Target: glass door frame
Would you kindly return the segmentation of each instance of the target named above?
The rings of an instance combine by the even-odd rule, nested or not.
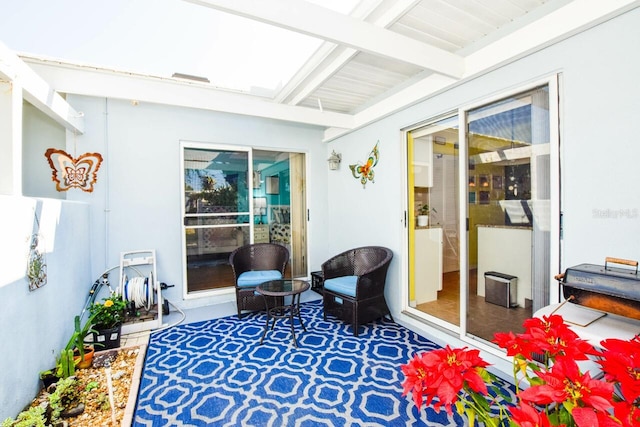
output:
[[[460,327],[454,324],[433,315],[429,314],[410,306],[410,293],[409,284],[415,285],[414,279],[411,275],[413,269],[411,265],[411,251],[415,251],[415,237],[412,236],[413,232],[413,225],[415,220],[414,207],[414,200],[409,194],[409,189],[413,187],[414,180],[413,171],[413,153],[409,151],[410,145],[407,140],[410,132],[453,118],[458,117],[458,127],[460,124],[459,116],[460,110],[451,110],[451,111],[438,115],[426,121],[423,121],[403,130],[402,137],[406,171],[404,178],[405,198],[405,205],[407,208],[405,216],[407,225],[405,238],[406,240],[405,249],[406,247],[405,265],[403,273],[407,279],[402,282],[408,284],[403,289],[403,311],[437,326],[452,332],[460,334]],[[464,219],[462,206],[467,207],[464,205],[460,205],[459,217]],[[462,160],[462,152],[459,148],[458,158]],[[461,199],[456,202],[461,204]],[[465,240],[461,238],[460,241]]]
[[[303,206],[300,212],[290,212],[298,222],[304,221],[304,226],[297,227],[295,232],[304,234],[298,237],[301,241],[300,255],[305,273],[301,277],[309,277],[310,269],[308,262],[309,256],[308,202],[309,194],[308,183],[309,157],[308,152],[276,147],[256,147],[224,144],[213,142],[204,142],[185,140],[180,140],[180,176],[181,200],[183,199],[185,186],[184,157],[185,150],[190,148],[204,150],[238,152],[247,153],[247,183],[249,187],[248,212],[236,212],[235,215],[249,217],[248,224],[238,224],[244,227],[248,225],[250,242],[254,242],[254,225],[256,224],[254,210],[253,183],[254,177],[254,152],[259,151],[300,155],[304,156],[302,163],[302,183],[305,187],[301,202]],[[183,296],[184,300],[231,294],[235,292],[233,286],[189,293],[187,283],[187,256],[184,218],[186,218],[185,204],[181,202],[181,242],[183,289]],[[270,217],[268,213],[263,217]],[[292,221],[292,234],[294,225]]]
[[[410,260],[409,233],[413,231],[408,219],[413,217],[408,210],[410,198],[408,193],[410,180],[409,173],[413,170],[409,163],[407,137],[409,132],[448,116],[458,115],[459,159],[468,159],[467,112],[476,108],[544,85],[548,86],[549,95],[550,155],[550,222],[549,275],[552,277],[560,271],[561,263],[561,192],[560,105],[559,86],[561,75],[555,74],[543,78],[529,82],[518,87],[500,92],[461,106],[456,110],[435,116],[428,120],[417,123],[401,130],[405,174],[403,178],[404,191],[403,196],[405,211],[403,281],[406,285],[402,289],[403,313],[419,320],[445,329],[450,333],[455,334],[460,340],[490,353],[505,358],[504,351],[494,346],[486,344],[467,333],[466,315],[469,286],[469,238],[467,226],[469,216],[468,197],[466,186],[468,179],[468,168],[460,166],[459,171],[459,199],[460,219],[459,223],[460,277],[460,326],[453,325],[409,306],[409,264]],[[558,284],[551,280],[550,299],[551,304],[559,302]]]
[[[228,145],[216,143],[208,143],[184,140],[180,140],[180,192],[181,190],[180,198],[183,199],[185,186],[184,160],[184,151],[191,148],[196,149],[218,151],[243,152],[247,152],[248,172],[248,179],[247,184],[251,187],[253,176],[253,148],[251,147]],[[236,291],[233,286],[189,293],[187,283],[187,257],[185,232],[186,228],[184,221],[186,217],[185,204],[181,202],[181,250],[182,256],[183,298],[187,300],[226,294],[232,294]],[[249,234],[253,239],[254,229],[253,197],[248,197],[249,212],[236,212],[236,216],[249,216]]]

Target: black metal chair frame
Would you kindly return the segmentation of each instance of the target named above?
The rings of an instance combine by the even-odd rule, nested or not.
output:
[[[237,287],[238,277],[243,273],[248,271],[271,270],[276,270],[281,272],[283,279],[285,272],[286,266],[289,260],[289,252],[287,248],[281,245],[270,243],[256,243],[242,246],[234,250],[229,257],[229,263],[233,269],[238,318],[242,318],[243,311],[256,311],[265,309],[265,303],[262,295],[256,294],[256,287]]]
[[[387,316],[393,321],[392,317],[384,296],[384,292],[387,272],[394,253],[390,249],[378,246],[366,246],[348,250],[333,257],[322,264],[324,280],[345,276],[358,276],[355,297],[342,294],[324,288],[323,300],[324,312],[324,320],[330,315],[352,324],[354,337],[359,335],[359,326],[380,318]]]

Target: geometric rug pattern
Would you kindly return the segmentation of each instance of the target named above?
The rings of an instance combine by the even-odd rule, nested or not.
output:
[[[142,375],[133,426],[301,426],[465,426],[464,422],[456,413],[449,417],[444,409],[437,413],[430,407],[417,410],[410,395],[402,397],[402,374],[399,366],[405,363],[416,353],[438,348],[436,344],[391,321],[382,320],[366,325],[357,338],[353,336],[348,325],[333,318],[323,321],[321,300],[301,304],[301,313],[307,332],[295,321],[298,349],[292,344],[289,320],[279,319],[274,330],[269,330],[263,344],[258,345],[264,328],[265,314],[258,312],[239,319],[235,316],[181,325],[152,334]]]

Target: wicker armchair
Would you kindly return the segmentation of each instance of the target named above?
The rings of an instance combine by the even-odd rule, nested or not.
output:
[[[354,336],[358,337],[360,325],[388,315],[393,322],[392,317],[384,296],[384,291],[387,271],[393,255],[390,249],[382,247],[370,246],[351,249],[333,257],[321,265],[324,277],[324,292],[323,296],[324,314],[324,320],[329,314],[352,324]]]
[[[280,245],[268,243],[247,244],[236,249],[230,254],[229,263],[233,269],[237,306],[238,317],[242,319],[242,311],[253,311],[265,309],[264,298],[255,292],[256,286],[267,281],[282,279],[289,259],[289,252],[286,247]]]

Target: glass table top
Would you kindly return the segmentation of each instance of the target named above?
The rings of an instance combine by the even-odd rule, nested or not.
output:
[[[258,285],[256,290],[260,293],[268,294],[291,295],[303,292],[311,287],[308,282],[303,280],[289,279],[283,279],[281,280],[275,280],[266,282]]]

